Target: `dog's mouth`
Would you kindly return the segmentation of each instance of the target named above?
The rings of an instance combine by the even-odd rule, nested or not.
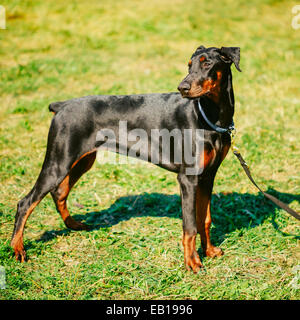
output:
[[[202,96],[210,94],[210,92],[212,88],[210,79],[201,82],[197,81],[193,81],[189,84],[188,82],[183,80],[178,87],[178,89],[180,92],[183,98],[194,99],[200,98]],[[210,85],[207,85],[209,81]]]
[[[218,102],[221,88],[221,81],[222,75],[221,71],[217,71],[216,74],[217,74],[216,79],[208,78],[202,81],[197,81],[195,80],[190,83],[185,79],[181,82],[178,88],[183,98],[194,99],[196,99],[200,97],[205,95],[208,96],[216,102]]]
[[[202,96],[207,96],[217,103],[218,103],[219,100],[221,87],[220,86],[221,74],[219,71],[217,74],[217,78],[216,80],[212,79],[207,79],[201,82],[202,83],[196,82],[192,82],[190,86],[186,83],[184,83],[180,84],[178,88],[183,98],[193,99],[197,99],[201,97]]]

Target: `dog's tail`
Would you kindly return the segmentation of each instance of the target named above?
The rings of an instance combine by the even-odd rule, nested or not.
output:
[[[49,106],[49,111],[54,113],[55,114],[61,110],[65,105],[65,103],[63,102],[53,102],[55,103],[51,103]]]

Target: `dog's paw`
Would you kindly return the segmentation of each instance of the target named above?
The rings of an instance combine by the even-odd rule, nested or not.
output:
[[[191,270],[195,273],[198,273],[203,266],[201,262],[200,258],[197,252],[195,250],[192,254],[192,255],[185,257],[184,261],[186,269],[189,271]]]
[[[214,246],[210,246],[212,247],[207,248],[205,252],[206,256],[213,258],[216,257],[222,256],[224,253],[222,249]]]
[[[26,259],[26,252],[24,248],[23,241],[22,237],[19,235],[14,235],[14,236],[11,242],[11,247],[13,248],[15,257],[17,261],[24,262]]]
[[[17,248],[18,247],[13,247],[14,251],[14,253],[16,261],[22,262],[22,263],[26,261],[26,252],[24,248],[23,247],[24,246]]]
[[[89,226],[88,226],[81,222],[77,221],[70,216],[68,216],[64,221],[66,226],[71,229],[74,230],[78,231],[81,230],[89,230]]]

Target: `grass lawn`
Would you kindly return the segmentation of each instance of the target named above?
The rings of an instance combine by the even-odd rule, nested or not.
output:
[[[74,232],[66,229],[49,195],[40,203],[27,222],[24,236],[29,262],[21,264],[14,260],[10,243],[17,202],[29,192],[37,177],[44,158],[48,128],[52,117],[48,110],[49,103],[60,100],[94,94],[122,94],[176,91],[177,86],[187,72],[187,63],[196,46],[241,46],[241,74],[232,67],[236,102],[235,123],[238,131],[236,142],[258,182],[265,189],[299,212],[300,188],[299,178],[300,156],[299,147],[300,93],[299,88],[300,60],[300,31],[291,28],[292,8],[298,1],[260,0],[247,1],[243,0],[210,1],[194,0],[127,0],[53,1],[5,0],[0,3],[6,8],[6,30],[0,30],[0,262],[6,272],[6,289],[0,290],[0,299],[300,299],[299,240],[299,222],[264,199],[250,183],[235,157],[230,152],[217,173],[212,202],[212,241],[225,251],[225,255],[214,260],[203,256],[198,238],[199,253],[205,267],[198,275],[184,270],[183,259],[181,213],[179,191],[175,174],[146,163],[124,166],[97,163],[77,184],[70,195],[68,203],[72,216],[95,227],[90,231]]]

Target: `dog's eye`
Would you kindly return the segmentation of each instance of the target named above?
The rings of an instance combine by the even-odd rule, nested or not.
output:
[[[190,59],[188,63],[189,68],[192,64],[192,60]]]
[[[206,60],[205,56],[201,56],[200,58],[200,62],[204,62]]]
[[[226,57],[222,55],[220,55],[221,60],[226,63],[229,62],[231,61]]]

